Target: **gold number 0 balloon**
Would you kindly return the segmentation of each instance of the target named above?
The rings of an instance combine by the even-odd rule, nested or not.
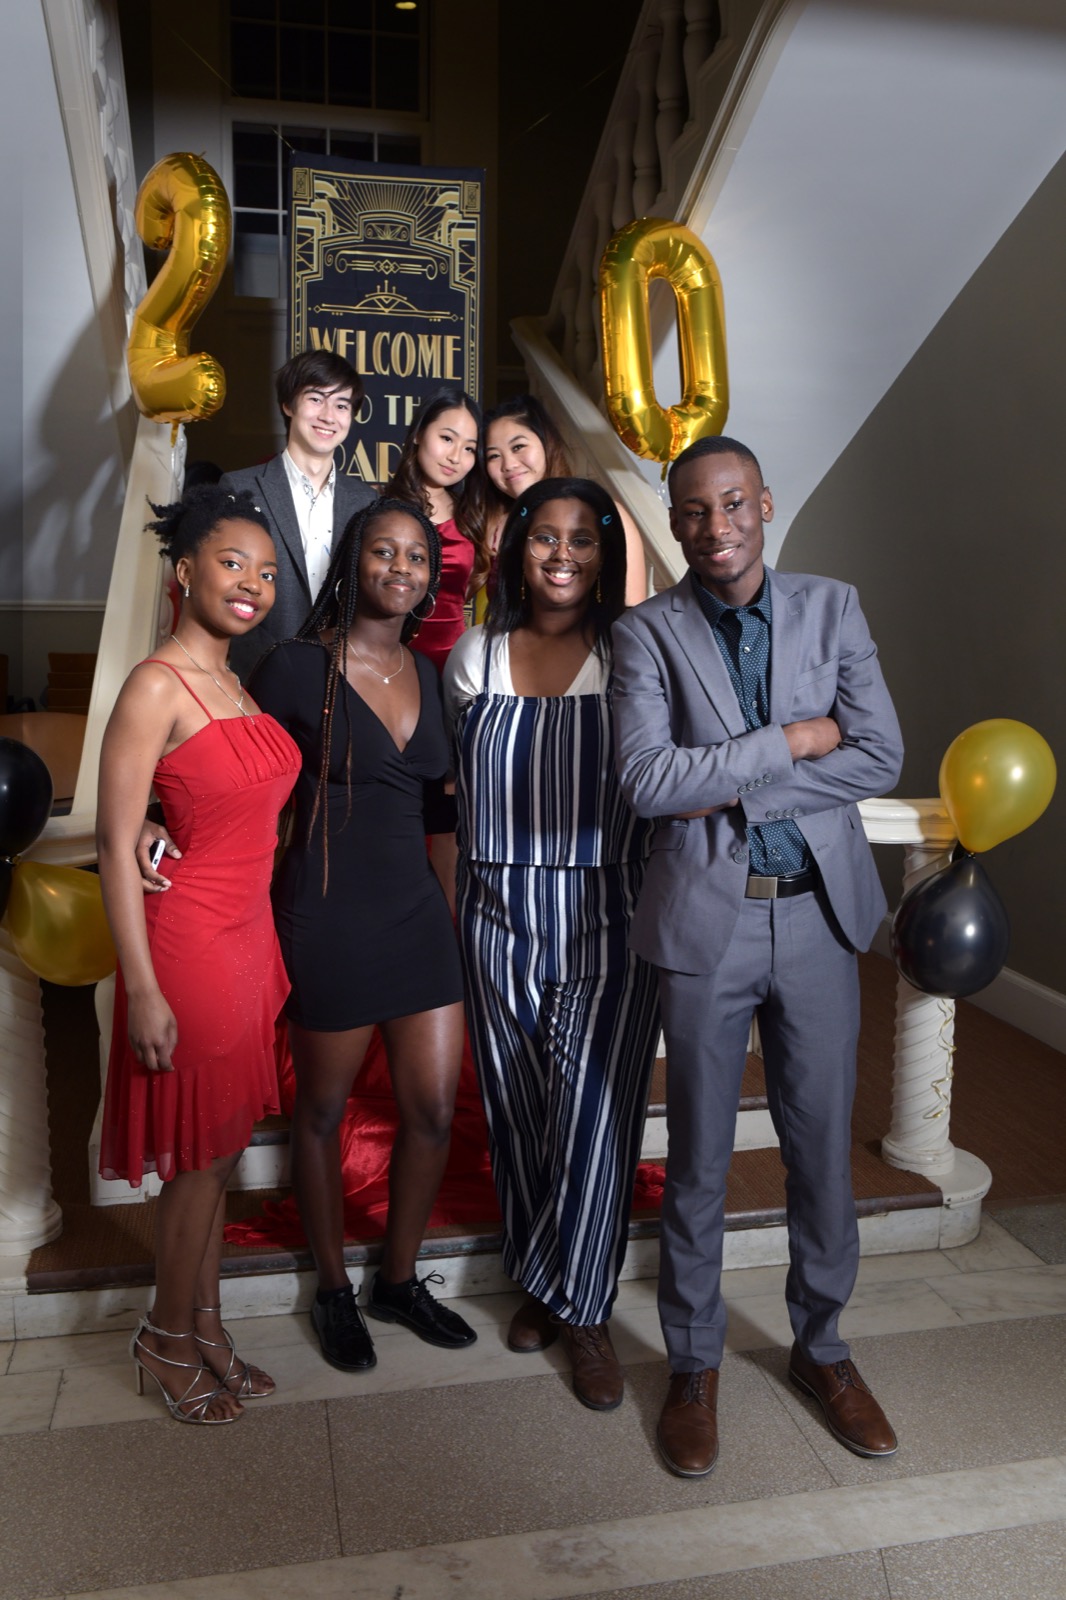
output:
[[[142,240],[153,249],[170,248],[170,254],[134,315],[127,356],[129,374],[138,409],[151,419],[175,423],[205,419],[218,410],[226,397],[225,374],[220,364],[208,354],[189,355],[190,332],[215,290],[224,269],[230,241],[230,206],[222,184],[212,167],[199,156],[184,153],[164,156],[147,175],[136,198],[135,219]]]
[[[609,241],[599,269],[606,402],[612,424],[627,446],[640,456],[668,463],[697,438],[722,431],[728,412],[728,382],[722,292],[715,262],[700,239],[686,228],[672,221],[644,217],[625,226]],[[676,297],[682,392],[681,402],[664,410],[655,397],[647,285],[652,278],[664,278]]]

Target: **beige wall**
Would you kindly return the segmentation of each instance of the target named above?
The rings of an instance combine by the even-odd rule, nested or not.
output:
[[[782,570],[821,572],[857,583],[900,715],[907,751],[899,794],[934,795],[941,755],[956,733],[984,718],[1008,716],[1031,724],[1048,739],[1066,773],[1066,605],[1066,548],[1061,463],[1066,421],[1066,330],[1062,288],[1066,275],[1066,162],[1063,158],[976,273],[795,519],[777,563]],[[1038,983],[1066,992],[1066,877],[1061,864],[1061,841],[1066,825],[1066,779],[1049,810],[1033,828],[989,853],[983,860],[1010,914],[1014,934],[1007,965]],[[886,889],[898,899],[898,856]],[[772,487],[773,462],[763,464]]]

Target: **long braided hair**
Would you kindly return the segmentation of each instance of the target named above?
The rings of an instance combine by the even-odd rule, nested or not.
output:
[[[388,513],[401,513],[416,522],[427,542],[430,574],[428,592],[404,619],[401,634],[401,645],[414,637],[434,606],[443,568],[439,532],[418,506],[397,498],[380,497],[356,513],[349,522],[331,560],[330,567],[312,611],[298,631],[296,638],[313,640],[332,629],[322,727],[322,751],[314,801],[308,825],[308,845],[320,815],[323,852],[323,896],[328,884],[328,807],[326,802],[334,720],[340,686],[346,676],[349,632],[358,608],[358,570],[363,544],[375,522]],[[345,760],[347,803],[344,825],[350,820],[352,740],[350,719],[347,719],[347,740]]]

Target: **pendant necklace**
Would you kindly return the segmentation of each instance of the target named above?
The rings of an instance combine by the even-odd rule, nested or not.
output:
[[[241,687],[239,699],[235,699],[213,675],[199,664],[173,632],[170,637],[180,648],[197,670],[203,671],[219,689],[237,708],[243,716],[253,715],[244,708],[244,691]],[[238,678],[238,686],[240,689],[240,683]]]
[[[400,655],[400,663],[398,667],[387,675],[380,672],[362,657],[349,638],[348,645],[352,652],[365,668],[381,679],[384,684],[388,685],[391,679],[398,676],[403,669],[405,662],[405,657],[402,643],[399,647]]]

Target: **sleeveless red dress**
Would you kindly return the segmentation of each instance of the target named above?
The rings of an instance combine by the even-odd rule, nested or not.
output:
[[[104,1106],[100,1171],[138,1186],[146,1169],[167,1180],[180,1171],[204,1169],[213,1159],[238,1152],[247,1145],[254,1122],[278,1106],[274,1048],[275,1020],[290,989],[274,928],[269,893],[279,814],[299,774],[300,758],[293,740],[269,715],[212,719],[157,764],[154,783],[171,835],[184,854],[166,865],[172,888],[144,899],[148,938],[155,975],[178,1023],[172,1073],[151,1072],[135,1059],[127,1036],[127,993],[119,970]],[[205,716],[211,715],[189,688]]]

